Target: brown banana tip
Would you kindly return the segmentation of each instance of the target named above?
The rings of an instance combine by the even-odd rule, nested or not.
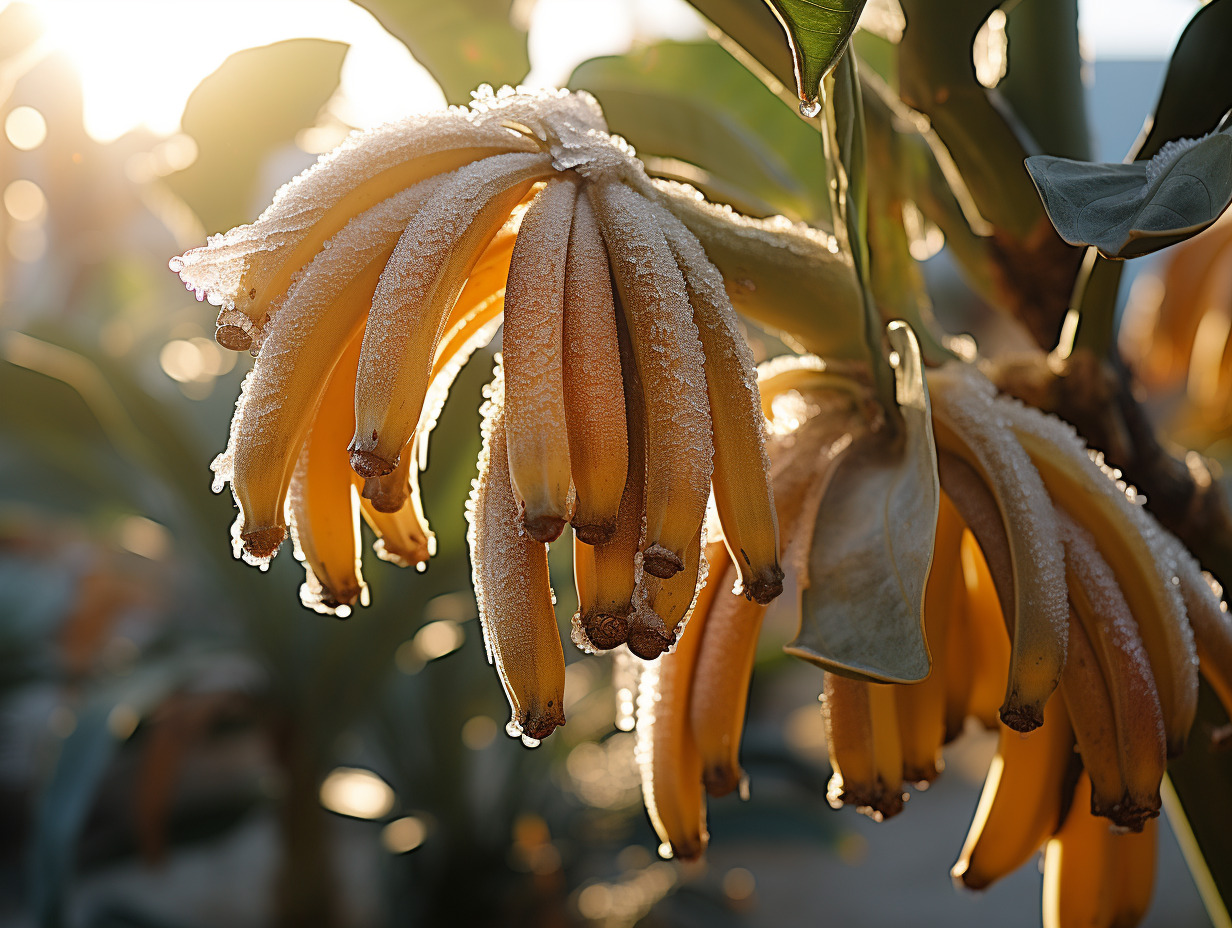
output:
[[[743,772],[728,765],[724,764],[706,767],[703,773],[703,782],[707,793],[711,796],[717,798],[730,794],[739,787],[743,776]]]
[[[272,526],[240,534],[245,550],[255,558],[268,558],[274,555],[285,538],[287,529],[283,526]]]
[[[926,787],[938,777],[939,773],[937,764],[925,766],[904,766],[903,779],[917,788]]]
[[[762,570],[750,580],[746,588],[746,595],[752,600],[762,605],[767,605],[782,593],[784,574],[781,568],[776,564]]]
[[[240,326],[228,323],[219,325],[216,329],[215,338],[219,345],[233,351],[241,351],[248,350],[252,345],[252,336]]]
[[[704,851],[704,844],[700,837],[696,838],[691,837],[683,841],[670,843],[673,856],[679,860],[692,862],[700,859]]]
[[[555,729],[565,724],[565,718],[562,707],[558,705],[554,706],[550,704],[533,713],[528,713],[526,719],[522,725],[523,734],[531,738],[541,741],[551,735]]]
[[[372,452],[357,450],[350,450],[350,464],[355,473],[364,478],[374,478],[386,475],[394,470],[395,465]]]
[[[683,561],[678,555],[656,543],[646,549],[643,555],[643,567],[645,571],[660,579],[669,579],[683,568]]]
[[[1187,733],[1178,736],[1169,738],[1167,746],[1167,759],[1171,760],[1181,756],[1185,750],[1187,738]]]
[[[950,876],[956,888],[971,890],[983,890],[989,885],[988,881],[979,879],[969,868],[969,861],[961,858],[951,869]]]
[[[1162,803],[1158,794],[1144,802],[1135,801],[1126,793],[1118,802],[1111,804],[1097,802],[1093,797],[1090,810],[1093,815],[1108,819],[1118,828],[1140,834],[1148,820],[1159,816]]]
[[[880,816],[879,821],[894,817],[902,811],[904,806],[904,794],[901,788],[890,789],[881,784],[878,790],[878,794],[872,807],[877,816]]]
[[[573,521],[573,530],[577,539],[588,545],[594,546],[608,542],[614,534],[615,524],[614,520],[610,522],[591,524],[582,524]]]
[[[611,613],[587,614],[582,621],[583,627],[592,644],[599,650],[610,650],[626,642],[629,634],[629,624],[626,617]]]
[[[1024,734],[1035,730],[1043,724],[1043,712],[1042,707],[1007,703],[1001,707],[999,713],[1001,721],[1009,728]]]
[[[627,642],[629,650],[636,656],[644,660],[650,661],[655,659],[668,650],[673,641],[672,635],[668,634],[661,628],[656,628],[643,622],[632,622],[629,628]],[[662,620],[659,618],[659,625],[662,626]]]
[[[545,544],[555,541],[561,534],[567,521],[552,514],[533,516],[524,513],[523,524],[530,537],[539,542]]]

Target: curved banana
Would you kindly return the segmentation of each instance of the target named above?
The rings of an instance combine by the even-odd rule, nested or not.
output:
[[[1161,807],[1160,786],[1166,769],[1167,745],[1160,698],[1143,641],[1128,604],[1115,575],[1100,555],[1094,538],[1067,515],[1058,513],[1066,549],[1070,600],[1089,640],[1111,700],[1124,794],[1110,797],[1097,787],[1096,794],[1100,801],[1092,811],[1110,818],[1117,824],[1138,832],[1146,819],[1157,816]]]
[[[1145,510],[1128,499],[1124,490],[1090,457],[1080,437],[1069,425],[1005,398],[996,404],[1040,473],[1050,497],[1094,537],[1099,554],[1115,574],[1142,637],[1159,694],[1171,757],[1182,751],[1196,712],[1198,687],[1197,655],[1178,586],[1173,583],[1175,565],[1165,533]]]
[[[526,211],[513,253],[506,290],[502,350],[507,367],[505,412],[512,484],[520,502],[524,527],[533,539],[545,543],[556,540],[569,519],[568,503],[571,481],[565,407],[562,370],[566,264],[577,186],[570,178],[551,179]]]
[[[856,806],[857,810],[879,821],[897,814],[902,808],[902,759],[893,692],[883,685],[847,678],[827,671],[824,684],[823,709],[827,742],[833,773],[827,789],[827,799],[832,807],[839,808],[844,804]]]
[[[683,632],[673,652],[662,655],[645,667],[639,681],[637,704],[637,760],[641,774],[644,803],[652,825],[662,844],[659,850],[662,856],[674,855],[685,860],[697,859],[705,849],[708,839],[701,759],[691,731],[689,703],[698,650],[707,616],[707,608],[698,608]],[[717,578],[707,585],[707,590],[718,585]]]
[[[1090,813],[1092,787],[1088,777],[1084,772],[1079,778],[1068,814],[1055,836],[1048,841],[1045,851],[1042,913],[1044,928],[1111,928],[1115,924],[1126,924],[1116,920],[1117,896],[1130,888],[1118,884],[1113,835],[1106,820]]]
[[[1016,730],[1027,732],[1041,724],[1044,704],[1058,684],[1065,660],[1068,604],[1063,582],[1064,558],[1052,509],[1038,504],[1047,497],[1042,480],[1024,450],[1007,435],[994,403],[995,387],[973,370],[953,364],[929,374],[935,436],[938,448],[957,456],[979,475],[979,481],[964,480],[966,493],[944,486],[988,557],[990,544],[1007,544],[1013,581],[1011,602],[1001,601],[1007,619],[1012,618],[1013,641],[1008,689],[1000,714],[1003,722]],[[992,542],[992,533],[999,533],[1000,542]],[[977,495],[981,498],[976,511],[972,509]]]
[[[973,821],[958,860],[950,872],[955,881],[970,889],[982,889],[1021,866],[1034,854],[1059,825],[1064,786],[1072,757],[1073,735],[1062,700],[1050,700],[1045,707],[1043,726],[1028,734],[1020,734],[1002,723],[998,748],[988,772]]]
[[[320,252],[302,273],[283,306],[267,326],[260,356],[246,379],[232,424],[227,450],[213,462],[216,491],[229,479],[240,513],[232,533],[236,552],[251,563],[261,563],[271,558],[285,537],[284,500],[294,465],[313,414],[338,359],[361,330],[383,268],[398,233],[436,187],[437,181],[431,180],[384,201],[354,219],[331,239],[330,247]]]
[[[1208,574],[1204,574],[1197,562],[1179,542],[1174,542],[1177,577],[1188,619],[1193,631],[1202,674],[1214,690],[1229,717],[1232,718],[1232,618],[1224,601],[1222,587]]]
[[[306,580],[299,591],[302,604],[314,611],[346,618],[357,601],[367,606],[368,593],[360,569],[360,543],[358,509],[353,496],[351,472],[344,448],[353,425],[352,402],[355,370],[358,362],[358,338],[333,372],[301,451],[291,480],[287,507],[296,556],[305,566]]]
[[[769,465],[764,446],[765,424],[752,352],[741,333],[722,278],[693,234],[672,213],[660,208],[661,227],[683,277],[705,357],[705,368],[714,452],[712,487],[725,541],[745,596],[765,605],[782,592],[783,572],[779,564],[779,533]]]
[[[295,274],[314,259],[327,241],[357,215],[419,183],[479,159],[505,152],[538,150],[534,141],[501,125],[498,121],[460,115],[454,110],[415,116],[349,138],[347,143],[284,186],[255,223],[235,228],[174,260],[171,266],[189,287],[223,308],[218,319],[218,343],[234,350],[244,350],[261,337],[267,317],[294,281]]]
[[[576,535],[591,546],[610,540],[614,533],[628,474],[628,441],[620,354],[610,268],[602,236],[589,197],[579,195],[575,206],[566,266],[563,335],[563,388],[569,452],[576,501],[572,521]]]
[[[541,154],[496,155],[455,171],[444,181],[437,196],[406,226],[376,288],[364,337],[356,393],[356,432],[350,447],[352,468],[362,477],[388,474],[419,422],[430,381],[432,365],[448,312],[455,305],[469,273],[486,247],[534,183],[553,174],[550,156]]]
[[[698,533],[686,549],[684,568],[665,581],[643,571],[639,592],[641,603],[631,616],[627,643],[631,652],[644,660],[651,660],[670,648],[679,637],[682,622],[689,616],[707,575],[709,561],[701,555],[703,530],[699,529]]]
[[[361,498],[360,510],[364,520],[377,536],[374,551],[380,559],[404,567],[414,566],[420,572],[426,570],[428,561],[436,552],[436,540],[424,517],[417,485],[412,484],[409,501],[394,513],[382,512],[374,508],[370,500]],[[352,474],[352,479],[358,484],[359,478]]]
[[[518,508],[509,476],[503,409],[503,376],[499,366],[484,407],[483,443],[479,461],[479,473],[468,504],[468,541],[472,564],[472,577],[489,660],[495,664],[513,713],[508,731],[532,746],[565,722],[563,702],[565,674],[563,653],[549,583],[546,547],[520,531]]]
[[[968,530],[963,532],[962,552],[963,573],[967,594],[965,607],[969,651],[970,683],[966,713],[976,718],[988,729],[996,730],[998,722],[998,710],[1006,691],[1011,649],[996,587],[986,561],[973,534]]]
[[[685,551],[702,523],[708,501],[713,461],[709,407],[705,381],[704,359],[685,284],[662,233],[656,227],[653,208],[639,194],[618,182],[589,187],[625,312],[645,403],[646,425],[646,523],[642,569],[665,580],[684,567]]]
[[[912,783],[927,783],[933,781],[943,767],[940,754],[947,730],[948,640],[953,615],[961,608],[960,600],[965,594],[961,557],[961,547],[964,528],[956,509],[942,492],[935,536],[933,561],[926,584],[923,609],[926,644],[931,658],[931,670],[925,680],[915,684],[893,686],[897,708],[903,758],[903,778]]]
[[[1114,821],[1122,817],[1121,806],[1126,794],[1126,781],[1123,775],[1118,750],[1121,739],[1116,723],[1112,700],[1092,644],[1081,622],[1075,614],[1071,620],[1070,638],[1071,648],[1059,689],[1059,696],[1065,703],[1074,733],[1077,750],[1091,782],[1089,812]]]

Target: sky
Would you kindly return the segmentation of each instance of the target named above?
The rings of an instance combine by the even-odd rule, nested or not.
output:
[[[398,41],[389,36],[367,12],[348,0],[216,0],[190,0],[33,0],[48,26],[47,48],[66,51],[82,74],[87,132],[106,142],[143,123],[161,135],[175,134],[185,100],[198,82],[238,49],[298,36],[330,37],[352,44],[343,67],[341,92],[332,105],[341,121],[363,128],[409,113],[438,107],[444,101],[434,82]],[[542,85],[562,84],[577,63],[595,55],[619,53],[635,42],[667,38],[686,39],[702,35],[702,23],[684,0],[538,0],[533,9],[529,42],[532,70],[527,83]],[[1164,58],[1197,5],[1197,0],[1080,0],[1080,21],[1086,53],[1097,61],[1122,58]]]

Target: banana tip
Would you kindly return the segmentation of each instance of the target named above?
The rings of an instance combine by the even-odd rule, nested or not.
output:
[[[219,345],[233,351],[243,351],[251,348],[252,338],[250,334],[237,324],[221,324],[216,328],[215,339]]]
[[[554,514],[548,514],[532,516],[528,513],[524,515],[523,524],[529,536],[540,543],[547,544],[553,542],[560,536],[566,524],[565,520]]]
[[[528,712],[525,720],[522,724],[522,730],[525,735],[536,740],[541,741],[549,736],[557,728],[566,724],[562,705],[550,703],[532,712]]]
[[[766,605],[782,593],[784,574],[781,568],[776,564],[757,572],[759,573],[748,581],[746,588],[746,594],[748,598],[762,605]]]
[[[611,613],[587,614],[582,621],[583,626],[592,645],[599,650],[610,650],[626,642],[629,635],[629,627],[627,619],[623,616]]]
[[[614,520],[609,522],[592,524],[579,524],[576,520],[573,524],[574,533],[578,540],[588,545],[594,546],[608,542],[614,534],[615,524]]]
[[[283,526],[272,526],[242,533],[241,537],[246,551],[255,558],[269,558],[274,555],[285,538],[287,529]]]
[[[645,571],[660,579],[669,579],[682,569],[684,565],[681,557],[673,552],[656,543],[646,549],[643,555],[643,567]]]
[[[717,798],[727,795],[735,791],[740,785],[744,773],[738,768],[734,768],[728,764],[716,764],[706,767],[703,773],[703,780],[706,791],[710,796]]]
[[[636,656],[644,660],[653,660],[669,649],[673,642],[673,636],[667,631],[662,619],[651,610],[640,610],[632,616],[629,624],[627,644],[630,651]]]
[[[355,473],[364,478],[372,478],[384,476],[394,470],[394,465],[373,452],[358,450],[351,450],[350,455],[351,466]]]
[[[1007,727],[1024,734],[1038,729],[1043,723],[1043,712],[1042,707],[1034,705],[1025,705],[1007,703],[1000,710],[1000,719]]]

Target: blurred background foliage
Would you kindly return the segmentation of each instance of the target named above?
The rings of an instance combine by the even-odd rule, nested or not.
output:
[[[974,734],[951,751],[949,776],[883,830],[825,808],[826,753],[815,701],[820,675],[782,657],[793,619],[779,608],[763,633],[744,751],[754,798],[712,803],[710,863],[688,867],[661,860],[642,808],[628,715],[630,672],[609,658],[569,654],[569,726],[534,752],[504,736],[505,698],[484,658],[466,559],[462,507],[479,447],[477,411],[492,352],[481,352],[458,379],[435,435],[423,493],[440,549],[425,575],[366,559],[373,604],[342,623],[296,606],[300,568],[286,552],[264,576],[230,557],[230,495],[210,495],[207,463],[222,446],[238,383],[251,361],[214,345],[211,308],[194,302],[167,268],[167,258],[257,214],[280,183],[374,116],[347,83],[349,42],[297,36],[293,25],[242,45],[197,80],[172,130],[139,125],[111,135],[87,132],[90,61],[80,50],[98,45],[123,58],[178,51],[151,23],[165,16],[193,42],[188,5],[117,4],[112,34],[91,36],[84,5],[53,3],[0,8],[0,294],[0,925],[179,928],[220,925],[768,925],[827,912],[836,924],[882,924],[894,917],[948,924],[1035,925],[1039,877],[1021,873],[980,899],[957,898],[946,881],[992,747]],[[830,211],[819,136],[718,43],[684,4],[599,3],[587,13],[565,1],[323,2],[303,5],[305,21],[355,23],[397,45],[393,110],[464,102],[477,84],[521,81],[546,43],[574,42],[570,86],[589,89],[653,169],[747,212],[824,223]],[[1194,319],[1179,291],[1196,280],[1184,261],[1224,268],[1201,284],[1227,296],[1229,224],[1223,222],[1173,262],[1135,280],[1121,338],[1149,385],[1166,435],[1224,461],[1232,460],[1225,372],[1195,373],[1191,360],[1215,323]],[[901,216],[909,262],[951,331],[972,331],[988,345],[1025,343],[1023,331],[984,302],[991,285],[980,277],[956,225],[949,238],[917,214]],[[1207,923],[1174,842],[1166,841],[1153,924]],[[552,559],[562,630],[573,610],[568,554],[562,545]],[[613,29],[628,51],[592,56],[586,34]],[[858,37],[866,61],[891,60],[875,34]],[[759,360],[779,343],[751,330]],[[1030,21],[1009,17],[1031,48]],[[532,27],[568,14],[565,27]]]

